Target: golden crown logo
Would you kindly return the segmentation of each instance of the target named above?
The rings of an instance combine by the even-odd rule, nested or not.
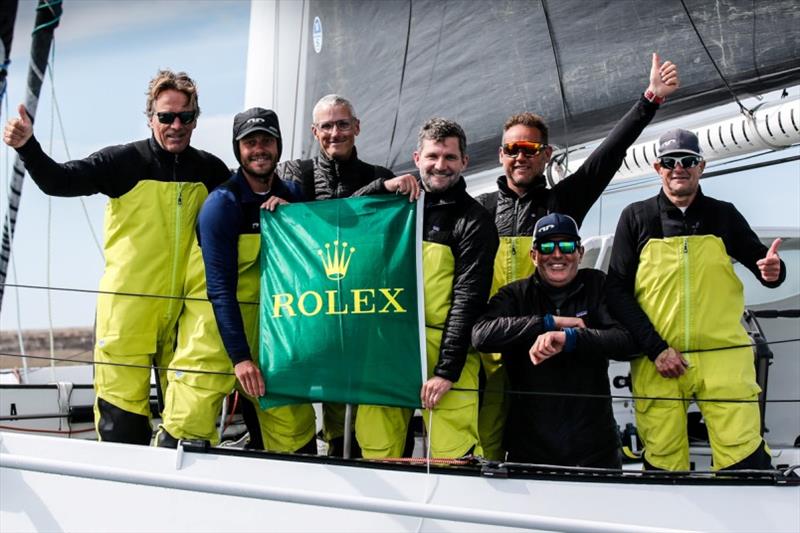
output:
[[[333,280],[341,280],[346,276],[351,258],[356,249],[353,247],[348,248],[348,243],[344,242],[340,245],[338,240],[333,242],[333,255],[331,255],[331,243],[324,244],[325,252],[318,250],[318,254],[322,261],[327,278]]]

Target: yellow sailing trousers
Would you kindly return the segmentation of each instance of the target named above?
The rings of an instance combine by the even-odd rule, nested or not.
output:
[[[734,349],[691,352],[731,346],[750,345],[749,337],[740,322],[744,307],[742,284],[734,272],[723,242],[715,235],[674,237],[650,240],[642,250],[635,285],[636,298],[658,332],[670,346],[682,351],[689,364],[686,373],[678,378],[664,378],[656,371],[654,363],[644,356],[632,362],[633,393],[650,398],[635,400],[637,427],[645,446],[645,458],[654,467],[669,470],[688,470],[690,465],[686,410],[690,400],[696,400],[708,428],[714,469],[723,469],[740,461],[755,451],[761,443],[759,406],[756,401],[760,389],[756,382],[753,350],[749,347]],[[719,402],[714,400],[738,400],[742,403]]]
[[[480,361],[477,352],[470,350],[459,380],[453,384],[453,389],[470,389],[468,390],[449,390],[432,412],[427,410],[422,413],[427,427],[431,424],[431,455],[438,458],[459,458],[474,448],[480,454],[477,424],[478,406],[478,372]],[[423,242],[423,267],[425,294],[426,338],[426,351],[429,378],[433,376],[433,370],[438,360],[442,334],[451,301],[454,267],[454,260],[450,247],[435,243]],[[402,457],[409,420],[412,414],[412,409],[367,405],[360,405],[355,425],[357,439],[365,458]]]
[[[492,460],[504,460],[503,435],[510,402],[506,393],[509,381],[499,353],[489,354],[480,353],[481,363],[486,379],[479,413],[478,424],[481,444],[485,458]],[[495,294],[503,285],[528,277],[534,273],[534,266],[529,253],[532,241],[532,236],[502,236],[495,260],[491,295]]]
[[[195,244],[191,257],[187,293],[192,299],[187,299],[179,328],[178,347],[170,367],[178,370],[168,372],[169,385],[162,425],[175,439],[202,439],[217,443],[216,419],[219,415],[223,398],[232,391],[236,382],[231,361],[223,345],[211,304],[206,299],[205,271],[200,248]],[[257,399],[245,396],[242,391],[242,396],[255,404],[265,448],[270,451],[294,452],[310,441],[315,434],[315,415],[311,404],[299,404],[261,411]],[[242,234],[239,239],[238,252],[239,274],[237,296],[251,353],[257,358],[258,334],[259,267],[260,234]],[[190,370],[200,370],[220,373],[195,373]]]

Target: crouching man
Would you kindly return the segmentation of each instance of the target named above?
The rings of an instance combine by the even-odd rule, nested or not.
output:
[[[490,300],[487,312],[479,318],[472,331],[472,343],[482,352],[501,352],[511,384],[510,409],[504,436],[504,445],[508,461],[573,466],[621,468],[620,441],[612,410],[608,372],[608,357],[626,359],[634,354],[636,347],[630,335],[610,317],[605,298],[605,275],[597,269],[578,269],[583,253],[576,221],[569,216],[556,213],[541,218],[534,227],[531,258],[536,268],[532,276],[505,286]]]

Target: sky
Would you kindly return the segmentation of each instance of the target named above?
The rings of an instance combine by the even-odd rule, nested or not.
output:
[[[216,1],[193,0],[129,1],[68,0],[63,3],[63,16],[55,34],[55,54],[52,83],[49,74],[43,88],[33,131],[47,152],[58,161],[68,160],[58,123],[53,117],[53,86],[71,159],[82,158],[105,146],[129,142],[150,136],[144,111],[147,84],[160,67],[186,71],[197,82],[201,112],[191,145],[214,153],[232,167],[236,165],[231,146],[232,117],[243,109],[250,7],[249,1],[232,0]],[[89,227],[101,241],[105,196],[97,195],[84,198],[89,223],[80,200],[71,198],[49,198],[26,176],[12,253],[13,266],[9,270],[8,283],[96,290],[103,270],[103,261]],[[56,327],[91,326],[94,321],[94,295],[50,291],[50,304],[45,290],[19,289],[19,316],[17,310],[17,290],[7,286],[0,316],[1,330],[48,328],[51,322]],[[16,117],[18,104],[24,101],[35,6],[34,0],[20,0],[8,76],[8,91],[0,109],[0,120],[4,125],[10,114]],[[7,193],[15,152],[2,144],[0,148],[0,168],[3,174],[0,201],[4,218],[7,202]]]
[[[186,71],[198,82],[201,113],[191,144],[217,155],[232,167],[236,165],[231,146],[232,116],[243,109],[244,103],[250,5],[247,0],[120,0],[104,2],[97,0],[66,0],[63,17],[55,35],[55,57],[42,92],[35,125],[35,135],[56,161],[85,157],[99,148],[149,137],[144,110],[147,83],[160,67]],[[7,287],[0,315],[0,330],[90,326],[94,323],[95,291],[103,270],[103,258],[92,233],[102,242],[102,220],[106,198],[98,194],[84,199],[46,197],[26,176],[7,283],[66,288],[82,292],[49,291]],[[791,163],[703,181],[705,193],[733,202],[753,226],[786,226],[800,229],[800,162]],[[0,120],[4,124],[24,99],[35,0],[20,0],[8,79],[8,92],[0,108]],[[619,211],[628,203],[656,194],[659,185],[655,180],[642,189],[606,195],[591,211],[584,224],[583,233],[613,233]],[[3,175],[0,190],[0,212],[5,215],[7,186],[16,152],[0,144],[0,167]],[[63,136],[54,115],[53,91],[63,120]],[[789,267],[796,273],[800,268],[800,251],[795,251]],[[776,157],[800,154],[800,147],[794,147]],[[791,285],[800,287],[800,280],[793,276]]]

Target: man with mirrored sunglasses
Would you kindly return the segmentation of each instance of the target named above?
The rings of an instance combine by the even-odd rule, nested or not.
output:
[[[765,287],[775,288],[785,280],[785,267],[777,252],[781,240],[777,238],[767,250],[733,204],[706,197],[698,184],[705,167],[698,136],[688,130],[672,129],[660,137],[654,167],[661,179],[661,191],[653,198],[631,204],[623,210],[616,230],[608,278],[609,303],[615,316],[635,336],[644,355],[630,364],[636,410],[637,430],[645,446],[645,468],[684,471],[690,468],[686,405],[695,398],[709,432],[714,469],[771,468],[771,458],[760,431],[759,394],[750,339],[740,322],[744,308],[742,284],[732,268],[731,258],[741,262]]]
[[[408,195],[410,200],[416,200],[420,191],[416,178],[411,175],[396,177],[389,169],[364,162],[358,158],[355,141],[360,132],[360,121],[351,102],[338,94],[329,94],[321,98],[313,107],[311,131],[319,145],[319,153],[311,159],[297,159],[283,162],[278,165],[277,174],[281,179],[298,182],[307,201],[391,193]],[[345,408],[343,404],[324,403],[323,408],[323,437],[329,447],[329,455],[339,456],[343,455]],[[352,455],[358,457],[361,453],[356,447]]]
[[[16,149],[32,178],[44,193],[55,196],[73,197],[101,193],[110,197],[105,214],[104,272],[97,303],[95,361],[95,422],[99,440],[148,445],[152,436],[150,417],[150,364],[166,368],[172,358],[177,335],[177,322],[183,308],[184,284],[189,253],[195,238],[195,224],[198,212],[209,192],[230,177],[230,171],[219,158],[189,146],[200,110],[195,82],[185,73],[162,70],[149,83],[145,112],[153,136],[136,142],[104,148],[84,159],[59,164],[45,154],[33,133],[32,123],[23,105],[19,106],[19,117],[9,121],[4,132],[4,142]],[[162,385],[166,385],[165,372],[160,372]]]
[[[496,258],[492,294],[505,284],[531,275],[533,267],[525,252],[530,249],[532,232],[537,220],[548,213],[557,212],[571,216],[579,226],[621,165],[627,150],[653,118],[660,104],[680,87],[677,66],[668,61],[662,63],[657,54],[653,54],[647,89],[604,140],[576,171],[549,189],[544,172],[554,149],[549,145],[548,128],[543,117],[527,112],[511,116],[505,123],[499,158],[505,174],[497,179],[498,191],[477,196],[477,200],[493,215],[501,241]],[[483,354],[482,359],[486,380],[480,415],[481,440],[488,458],[499,459],[502,455],[500,444],[506,408],[503,391],[505,377],[498,354]]]
[[[599,270],[578,268],[583,254],[577,224],[570,216],[554,213],[543,217],[536,223],[530,259],[535,265],[535,272],[526,278],[504,286],[490,299],[488,309],[472,328],[472,343],[481,351],[501,353],[510,381],[510,406],[503,445],[509,461],[572,466],[621,468],[619,433],[613,417],[608,376],[608,358],[627,359],[635,353],[636,346],[629,333],[611,318],[605,299],[605,275]],[[574,395],[598,395],[591,398]]]

